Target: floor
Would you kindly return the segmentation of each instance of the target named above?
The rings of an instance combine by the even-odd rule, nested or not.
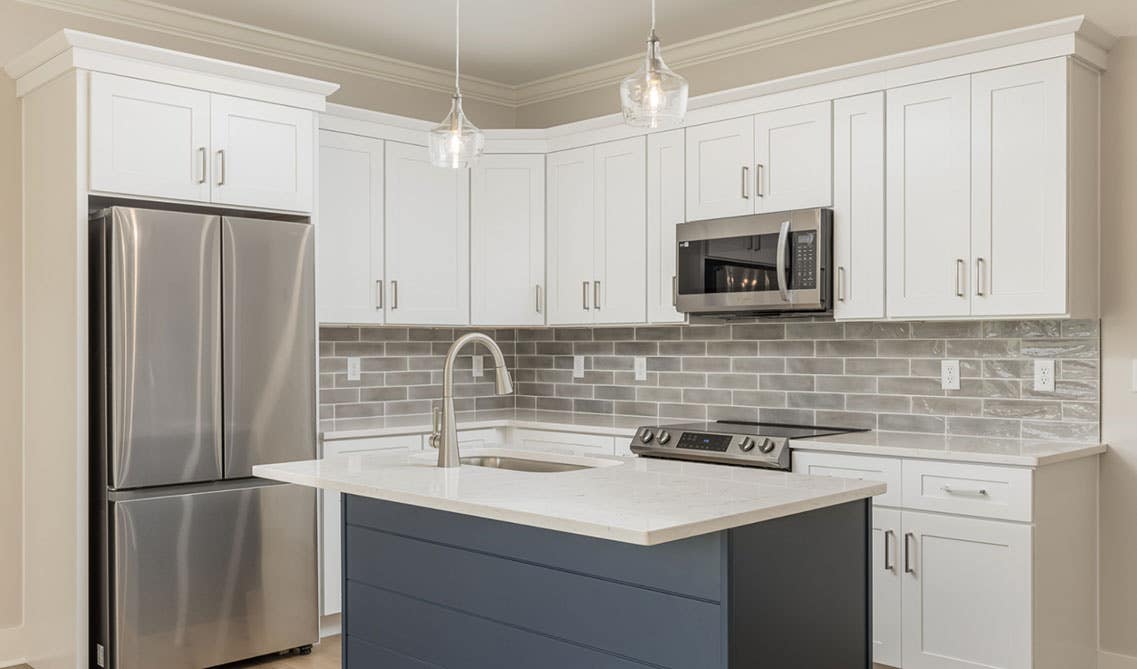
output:
[[[341,669],[341,639],[338,635],[323,639],[321,643],[315,646],[311,654],[306,656],[299,655],[283,656],[269,656],[226,665],[219,669],[244,669],[248,668],[267,669]]]

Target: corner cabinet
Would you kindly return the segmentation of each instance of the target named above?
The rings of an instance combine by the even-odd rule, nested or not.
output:
[[[680,129],[648,135],[647,140],[647,320],[652,323],[668,323],[685,322],[686,316],[676,310],[677,288],[676,263],[677,259],[676,226],[685,222],[685,146],[684,131]]]

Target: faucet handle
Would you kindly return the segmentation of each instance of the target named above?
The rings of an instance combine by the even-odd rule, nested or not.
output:
[[[443,426],[443,410],[440,406],[433,407],[432,418],[432,431],[429,439],[429,443],[432,448],[438,449],[441,443]]]

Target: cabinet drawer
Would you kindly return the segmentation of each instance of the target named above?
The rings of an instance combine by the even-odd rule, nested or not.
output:
[[[499,446],[503,444],[505,440],[504,430],[500,428],[487,428],[458,431],[457,434],[460,448],[475,448],[495,446]]]
[[[904,460],[903,465],[902,490],[902,503],[905,508],[1027,522],[1031,520],[1032,472],[1028,469],[998,466],[915,460]]]
[[[861,480],[880,481],[886,483],[887,489],[885,493],[873,498],[873,504],[877,506],[901,506],[901,463],[899,459],[871,456],[799,451],[794,451],[792,455],[792,471],[796,473],[819,476],[829,476]]]
[[[585,455],[615,455],[615,442],[613,437],[609,436],[526,429],[515,429],[509,442],[511,446],[525,450],[543,451]]]
[[[423,446],[423,437],[419,435],[403,435],[399,436],[357,438],[326,441],[323,448],[324,457],[368,451],[388,451],[409,450],[414,451],[421,450]]]

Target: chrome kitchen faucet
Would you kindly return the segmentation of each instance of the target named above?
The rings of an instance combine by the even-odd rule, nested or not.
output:
[[[437,466],[447,468],[460,467],[460,460],[453,397],[453,377],[454,365],[460,351],[467,343],[476,342],[484,344],[489,350],[494,359],[495,371],[496,395],[503,395],[512,393],[514,389],[511,377],[505,363],[503,353],[495,341],[487,335],[479,332],[473,332],[461,336],[452,344],[445,359],[444,368],[442,407],[436,407],[433,411],[433,429],[429,440],[431,446],[439,450]]]

